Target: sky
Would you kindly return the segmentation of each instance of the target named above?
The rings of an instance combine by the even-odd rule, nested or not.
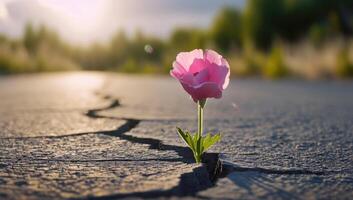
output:
[[[146,34],[164,38],[176,27],[198,27],[203,28],[208,26],[219,9],[225,6],[233,6],[240,9],[244,7],[245,0],[0,0],[0,32],[15,38],[21,36],[23,29],[28,21],[36,25],[43,24],[57,31],[63,38],[72,42],[85,44],[86,43],[106,41],[118,30],[123,30],[129,33],[133,33],[138,30]]]

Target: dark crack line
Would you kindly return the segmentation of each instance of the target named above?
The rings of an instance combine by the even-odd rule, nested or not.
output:
[[[249,171],[269,174],[292,175],[298,174],[309,175],[324,175],[328,172],[303,170],[279,170],[260,168],[250,168],[240,167],[233,164],[223,163],[219,158],[218,152],[213,154],[207,153],[203,157],[203,162],[205,165],[195,168],[192,173],[186,173],[181,175],[179,184],[176,186],[168,190],[157,190],[141,192],[136,192],[125,194],[117,194],[88,198],[91,199],[113,199],[133,197],[152,198],[178,196],[176,197],[197,196],[197,193],[207,189],[213,187],[218,178],[223,178],[234,172],[244,172]],[[124,118],[110,117],[99,115],[98,112],[115,108],[121,106],[119,101],[109,96],[105,96],[104,99],[111,100],[111,104],[104,108],[92,109],[87,112],[86,115],[91,118],[101,118],[121,120],[125,120],[127,122],[115,130],[102,132],[101,133],[103,134],[120,138],[121,139],[140,144],[145,144],[149,145],[149,149],[173,151],[183,158],[181,161],[188,163],[193,163],[193,156],[190,150],[185,147],[163,144],[161,140],[149,138],[142,138],[126,134],[138,125],[142,120],[130,118]],[[200,171],[207,169],[206,175]]]
[[[92,197],[88,199],[112,199],[130,197],[138,197],[149,198],[166,197],[177,196],[181,197],[188,196],[195,196],[200,191],[213,187],[214,182],[217,178],[219,173],[221,170],[220,166],[221,166],[220,162],[218,158],[218,154],[205,153],[203,159],[204,165],[194,168],[192,172],[182,174],[178,185],[168,190],[157,190],[142,192],[136,192],[125,194],[116,194],[98,197]],[[175,151],[182,159],[154,159],[159,161],[180,162],[189,163],[194,163],[192,152],[186,147],[163,144],[161,140],[149,138],[141,138],[126,134],[138,125],[142,120],[130,118],[126,118],[110,117],[99,115],[98,112],[115,108],[121,106],[119,100],[106,95],[103,98],[107,100],[111,100],[111,104],[105,107],[88,110],[85,114],[86,116],[94,119],[99,118],[121,120],[127,121],[125,123],[115,130],[109,131],[95,132],[102,134],[111,136],[134,143],[148,145],[148,148],[161,151]],[[98,91],[95,95],[101,95]],[[76,135],[83,135],[84,133],[80,134],[73,134]],[[68,137],[65,135],[61,137]],[[87,200],[87,197],[83,198]]]
[[[136,143],[145,144],[149,144],[149,149],[174,151],[184,158],[186,163],[193,163],[193,157],[189,149],[185,147],[170,145],[163,144],[160,140],[156,139],[135,137],[135,136],[124,134],[127,132],[136,127],[140,121],[140,120],[129,118],[121,118],[107,117],[97,114],[98,112],[110,109],[121,106],[120,102],[115,99],[110,105],[105,108],[95,109],[89,110],[86,115],[93,118],[105,118],[125,120],[127,121],[124,125],[120,126],[116,131],[106,131],[101,133],[104,134],[119,137],[119,138]],[[252,168],[242,167],[236,165],[226,160],[219,161],[219,156],[216,152],[216,154],[205,154],[205,158],[203,162],[209,165],[208,167],[212,166],[212,170],[209,170],[211,176],[211,180],[215,181],[217,178],[224,177],[233,172],[242,172],[249,171],[262,173],[267,174],[292,175],[321,175],[343,173],[340,171],[314,171],[303,169],[269,169],[257,167]],[[113,97],[105,96],[105,99],[110,99]],[[222,175],[218,174],[222,171]],[[216,158],[216,162],[213,160]]]
[[[95,113],[102,111],[111,109],[121,106],[121,105],[118,99],[112,99],[111,103],[107,107],[94,109],[91,109],[87,111],[86,116],[90,117],[91,118],[106,118],[108,117],[98,115]],[[112,98],[109,96],[106,96],[103,98],[108,100]],[[123,119],[125,118],[121,118],[119,119]]]
[[[283,170],[259,168],[254,168],[240,167],[226,161],[220,161],[218,153],[206,153],[203,157],[203,161],[204,165],[194,168],[192,172],[181,174],[180,180],[178,185],[168,190],[155,190],[140,192],[135,192],[123,194],[116,194],[94,197],[85,197],[81,199],[113,199],[135,197],[149,198],[168,197],[177,196],[175,197],[197,196],[197,192],[213,187],[215,182],[219,178],[223,178],[227,176],[231,173],[242,172],[256,172],[268,174],[293,175],[301,174],[308,175],[323,175],[334,172],[311,171],[298,169],[290,170]],[[165,151],[174,151],[182,158],[178,159],[158,158],[148,159],[93,159],[81,160],[59,159],[35,159],[31,161],[62,162],[84,163],[91,162],[138,161],[161,161],[176,162],[193,163],[193,156],[191,151],[186,147],[163,144],[161,140],[149,138],[142,138],[126,134],[137,126],[141,120],[132,118],[114,117],[99,115],[98,112],[109,110],[121,106],[119,100],[106,95],[101,98],[112,101],[107,107],[92,109],[89,110],[84,114],[88,117],[93,119],[102,118],[107,119],[122,120],[127,121],[115,130],[78,133],[65,135],[51,136],[19,137],[0,138],[3,139],[13,139],[36,138],[58,138],[96,134],[100,134],[117,137],[130,142],[135,143],[148,145],[149,150],[150,149]],[[102,95],[96,92],[96,95],[102,96]],[[156,121],[154,120],[145,120],[148,121]]]
[[[113,97],[106,95],[103,98],[107,100],[111,100],[111,104],[106,107],[102,108],[92,109],[87,112],[86,115],[91,118],[105,118],[112,119],[125,120],[126,122],[117,129],[112,131],[105,131],[99,133],[111,136],[118,137],[121,139],[135,143],[149,145],[149,149],[169,151],[175,151],[178,155],[182,157],[184,162],[189,164],[194,162],[194,158],[192,153],[189,148],[181,146],[170,145],[162,143],[162,141],[157,139],[149,138],[143,138],[125,134],[134,128],[139,124],[141,120],[137,119],[129,118],[121,118],[109,117],[103,116],[98,114],[98,112],[107,110],[115,108],[121,106],[119,100],[111,98]],[[221,163],[219,162],[218,153],[205,153],[203,157],[203,162],[206,163],[206,166],[210,174],[210,179],[213,181],[217,179],[218,174],[221,170]],[[100,93],[95,93],[98,95]]]
[[[107,100],[111,100],[111,104],[104,108],[90,109],[86,114],[87,117],[94,118],[100,118],[111,119],[122,120],[126,121],[125,123],[115,130],[109,131],[103,131],[98,133],[102,134],[117,137],[123,140],[129,141],[135,143],[149,145],[149,149],[159,150],[174,151],[180,156],[184,158],[184,162],[189,163],[193,163],[193,156],[190,150],[186,147],[178,146],[163,144],[160,140],[156,139],[148,138],[142,138],[125,134],[130,131],[134,128],[139,124],[141,120],[132,118],[127,118],[109,117],[103,116],[98,114],[98,112],[107,110],[115,108],[121,106],[119,100],[114,99],[110,96],[106,95],[107,96],[102,97]],[[67,137],[67,135],[63,135],[62,137]],[[100,93],[95,93],[98,95]],[[83,135],[83,133],[79,135]],[[76,135],[78,134],[73,134]]]
[[[127,193],[120,193],[109,195],[101,196],[97,196],[78,198],[77,199],[103,200],[112,199],[130,198],[132,199],[136,198],[151,199],[161,198],[176,197],[181,197],[196,196],[197,192],[207,189],[214,186],[209,180],[207,176],[205,176],[205,168],[202,166],[193,169],[193,172],[185,173],[181,175],[179,184],[176,186],[167,190],[152,190],[139,192]]]
[[[125,134],[134,128],[140,123],[140,119],[111,117],[99,115],[98,112],[115,108],[121,106],[120,101],[109,96],[103,96],[103,99],[109,100],[112,102],[107,106],[102,108],[92,109],[89,110],[84,114],[88,117],[93,119],[102,118],[106,119],[123,120],[126,122],[115,130],[106,131],[88,132],[54,136],[48,136],[26,137],[27,139],[36,138],[60,138],[76,136],[80,136],[94,134],[102,134],[115,137],[134,143],[148,145],[149,150],[150,149],[165,151],[174,151],[182,158],[172,159],[157,158],[155,159],[138,159],[137,161],[164,161],[173,162],[194,163],[192,152],[186,147],[163,144],[159,139],[141,138]],[[200,191],[208,189],[214,185],[212,181],[216,179],[217,175],[216,171],[220,170],[219,166],[222,166],[218,162],[218,154],[205,154],[203,160],[205,164],[194,168],[192,172],[181,174],[178,185],[167,190],[155,190],[140,192],[135,192],[123,194],[114,194],[105,196],[93,197],[84,197],[81,199],[113,199],[131,197],[131,198],[138,197],[147,198],[170,197],[175,196],[179,197],[194,196]],[[35,159],[30,162],[77,162],[75,163],[84,162],[103,162],[126,161],[135,161],[131,159],[97,159],[77,160],[55,159],[52,160],[48,159]],[[25,137],[10,137],[8,138],[0,138],[3,139],[24,139]],[[20,159],[16,162],[19,162],[24,159]],[[101,94],[97,93],[95,94],[101,96]]]
[[[121,106],[120,101],[108,95],[103,95],[98,92],[94,93],[98,96],[103,96],[102,98],[106,100],[110,100],[112,102],[105,107],[101,108],[90,109],[84,113],[87,117],[95,119],[99,118],[116,120],[120,120],[127,121],[117,129],[105,131],[86,132],[63,135],[29,136],[31,137],[4,137],[0,138],[1,139],[21,139],[54,138],[61,138],[94,134],[99,134],[112,136],[135,143],[144,144],[149,145],[149,149],[160,150],[174,151],[178,153],[178,155],[184,158],[184,162],[189,163],[193,163],[193,157],[191,153],[188,148],[179,146],[169,145],[164,144],[158,139],[136,137],[131,135],[127,135],[124,133],[128,132],[134,128],[139,124],[141,120],[132,118],[119,117],[105,116],[97,114],[99,112],[108,110],[116,108]],[[253,168],[241,167],[222,159],[223,162],[220,162],[214,163],[219,166],[213,166],[219,169],[223,167],[224,169],[221,176],[223,177],[228,174],[234,172],[241,172],[250,171],[263,173],[268,174],[285,174],[289,175],[293,174],[322,175],[336,173],[343,173],[340,171],[313,171],[302,169],[292,169],[286,170],[261,168],[257,167]],[[218,160],[218,154],[210,154],[206,160],[217,158]],[[145,121],[165,121],[160,119],[146,119]],[[214,181],[219,174],[213,174],[212,179]],[[179,161],[183,159],[170,159],[170,161]],[[175,121],[187,121],[179,119]],[[59,161],[65,161],[70,162],[67,160],[56,160]],[[99,161],[110,161],[108,160],[96,160]],[[87,162],[93,161],[95,160],[87,160]],[[129,159],[125,160],[129,162]],[[162,160],[160,159],[154,159],[157,160]],[[207,154],[204,156],[207,157]]]

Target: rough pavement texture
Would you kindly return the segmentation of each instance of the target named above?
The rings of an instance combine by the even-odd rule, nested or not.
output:
[[[107,131],[116,129],[121,126],[124,122],[123,120],[105,119],[94,119],[84,116],[84,113],[76,112],[33,112],[27,111],[25,112],[19,112],[4,114],[1,117],[0,125],[1,131],[0,138],[23,137],[55,136],[58,135],[68,135],[78,133],[85,133],[99,131]]]
[[[38,112],[65,112],[74,110],[75,111],[85,111],[94,107],[100,106],[107,103],[96,97],[95,92],[100,90],[104,85],[104,75],[95,73],[61,73],[53,76],[45,74],[33,75],[23,75],[3,77],[0,78],[0,85],[1,89],[0,96],[0,108],[1,114],[9,112],[25,111]]]
[[[212,174],[212,168],[215,164],[208,161],[209,176],[205,166],[191,164],[192,156],[175,133],[175,125],[196,132],[196,106],[187,96],[176,81],[168,77],[136,76],[90,73],[64,73],[60,74],[20,76],[0,78],[0,128],[0,198],[12,199],[27,198],[39,199],[46,198],[137,198],[151,197],[166,198],[259,199],[349,199],[353,194],[353,82],[315,82],[285,81],[274,82],[268,81],[248,80],[232,81],[223,98],[217,101],[211,100],[207,103],[205,113],[205,130],[214,133],[220,131],[224,134],[222,142],[210,150],[219,154],[223,164],[222,174]],[[212,187],[210,178],[219,178]]]
[[[252,199],[256,198],[301,199],[311,198],[316,199],[347,199],[353,195],[353,82],[318,82],[282,81],[278,82],[251,80],[232,81],[222,100],[212,100],[207,103],[205,113],[205,129],[212,133],[223,132],[223,140],[210,151],[221,153],[220,157],[224,162],[225,178],[219,180],[214,187],[199,193],[199,197],[207,197],[223,199],[228,198]],[[133,98],[133,101],[126,101],[121,109],[125,117],[143,119],[137,127],[128,133],[138,137],[146,137],[160,140],[165,144],[182,145],[181,141],[175,133],[175,125],[196,132],[196,108],[190,99],[186,98],[180,86],[175,81],[162,77],[158,82],[151,78],[146,77],[142,80],[137,77],[131,77],[132,83],[127,85],[122,84],[123,79],[111,79],[109,87],[105,88],[109,94],[119,97]],[[104,111],[104,114],[113,116],[119,113],[120,108]],[[143,98],[136,98],[140,93],[143,84]],[[132,112],[136,108],[137,112]]]
[[[47,199],[78,198],[111,198],[160,197],[174,195],[178,196],[182,195],[186,196],[211,186],[206,168],[195,164],[191,164],[191,156],[186,148],[167,146],[169,150],[158,151],[160,141],[140,139],[125,135],[131,129],[138,125],[138,121],[126,119],[119,117],[108,117],[100,116],[98,112],[112,107],[119,106],[119,102],[98,94],[105,79],[102,74],[80,73],[68,74],[64,73],[55,75],[38,75],[7,77],[0,79],[1,94],[2,100],[0,110],[1,115],[0,126],[0,199]]]

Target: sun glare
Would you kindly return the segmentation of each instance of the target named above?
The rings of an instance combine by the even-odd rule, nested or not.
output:
[[[1,1],[0,3],[0,20],[3,20],[7,18],[8,16],[7,8],[5,6]]]
[[[98,29],[102,19],[102,17],[106,8],[107,1],[91,0],[74,0],[76,1],[68,0],[39,0],[41,5],[60,14],[61,17],[65,19],[62,25],[66,27],[70,27],[70,32],[73,34],[93,34]]]

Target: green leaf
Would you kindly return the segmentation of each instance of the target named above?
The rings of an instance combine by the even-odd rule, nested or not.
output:
[[[201,162],[201,158],[202,154],[206,151],[213,145],[218,142],[221,138],[221,134],[219,133],[212,136],[209,132],[205,137],[203,137],[196,133],[192,135],[192,134],[187,131],[184,131],[177,127],[177,131],[179,135],[189,147],[193,152],[195,159],[196,162],[199,163]]]
[[[193,151],[195,151],[194,143],[192,137],[189,132],[185,131],[187,132],[185,134],[181,129],[177,127],[177,131],[179,135],[184,141],[192,150]]]
[[[193,142],[195,151],[194,153],[197,155],[201,155],[202,153],[202,137],[199,136],[199,134],[195,133],[194,134],[192,137]]]
[[[193,138],[192,138],[195,143],[195,145],[198,139],[198,134],[196,132],[193,136]]]
[[[210,133],[208,133],[203,139],[203,151],[207,151],[211,146],[220,141],[221,137],[221,134],[220,133],[216,134],[213,136],[212,137]]]
[[[193,137],[190,133],[186,131],[187,139],[188,137],[189,147],[193,150],[191,151],[195,151],[196,147],[194,140],[193,142]]]

